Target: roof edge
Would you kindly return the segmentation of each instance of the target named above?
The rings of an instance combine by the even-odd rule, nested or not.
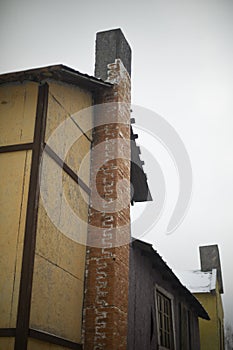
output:
[[[197,312],[198,316],[206,320],[210,320],[210,318],[207,312],[200,302],[197,299],[181,282],[175,274],[167,264],[157,252],[153,249],[153,245],[149,243],[136,239],[132,238],[132,245],[136,245],[140,248],[144,250],[149,254],[153,255],[153,256],[158,258],[165,269],[167,274],[169,274],[174,280],[174,281],[183,294],[190,302],[193,305]]]
[[[32,81],[40,82],[45,80],[52,79],[58,80],[69,83],[78,84],[84,85],[84,86],[98,89],[99,88],[112,88],[113,84],[104,81],[100,79],[90,75],[82,73],[74,69],[69,67],[62,64],[58,64],[56,65],[46,66],[19,71],[6,73],[0,75],[0,84],[6,83],[17,82],[17,81],[22,82],[27,80]]]

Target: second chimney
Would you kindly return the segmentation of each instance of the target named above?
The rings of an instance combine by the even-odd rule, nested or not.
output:
[[[210,245],[206,246],[203,246],[199,247],[200,252],[201,270],[204,272],[210,271],[213,269],[217,269],[217,277],[219,285],[220,293],[223,293],[223,285],[221,267],[220,257],[219,252],[218,245]]]

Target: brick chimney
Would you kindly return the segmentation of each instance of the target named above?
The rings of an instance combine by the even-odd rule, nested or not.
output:
[[[129,279],[129,251],[130,231],[130,110],[131,88],[130,74],[131,68],[131,50],[125,38],[120,29],[97,33],[96,43],[96,55],[95,76],[113,84],[113,88],[96,96],[96,102],[97,106],[94,113],[94,122],[91,173],[91,186],[92,192],[89,213],[89,222],[88,243],[86,261],[86,275],[83,320],[83,334],[84,350],[115,350],[119,349],[126,350],[127,346],[128,283]]]

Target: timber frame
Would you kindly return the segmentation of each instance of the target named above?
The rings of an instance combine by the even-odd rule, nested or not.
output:
[[[29,337],[37,340],[66,347],[66,348],[79,350],[82,349],[82,345],[52,334],[38,330],[30,328],[30,315],[32,288],[35,254],[38,209],[39,197],[39,175],[41,158],[44,150],[86,193],[90,195],[90,189],[72,170],[72,169],[57,156],[56,153],[47,146],[45,142],[45,132],[47,115],[49,86],[47,82],[41,82],[38,87],[38,93],[35,125],[33,142],[29,143],[7,145],[0,147],[0,153],[5,153],[32,150],[32,158],[29,187],[24,238],[22,265],[20,283],[16,328],[0,328],[0,337],[15,337],[15,350],[26,350]]]

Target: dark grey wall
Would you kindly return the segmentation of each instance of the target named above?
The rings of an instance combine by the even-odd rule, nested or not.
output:
[[[171,280],[166,280],[166,274],[158,261],[157,265],[137,247],[131,245],[130,252],[130,259],[129,304],[128,337],[128,350],[154,350],[158,349],[158,339],[156,319],[154,294],[155,284],[157,284],[168,292],[174,296],[175,331],[176,335],[176,350],[200,350],[199,333],[198,318],[194,310],[190,310],[190,307],[186,300],[181,296],[177,287],[173,287]],[[184,316],[185,314],[183,309],[189,310],[190,314],[190,332],[187,321]]]

